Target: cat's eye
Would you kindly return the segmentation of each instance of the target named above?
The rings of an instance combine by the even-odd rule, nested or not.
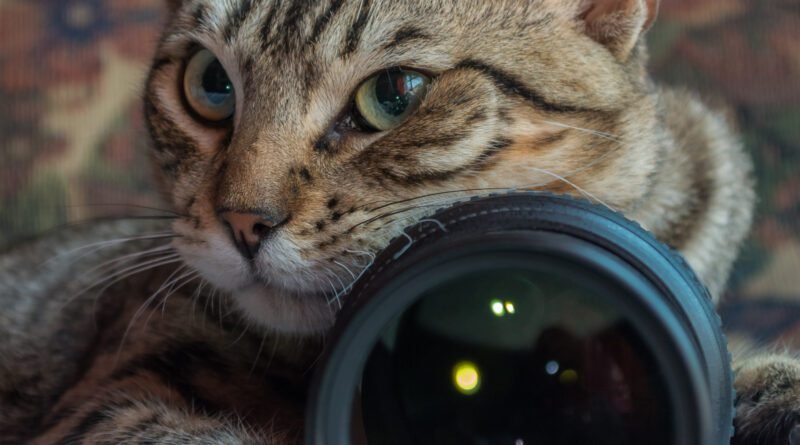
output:
[[[216,56],[206,49],[202,49],[192,57],[186,67],[184,78],[184,93],[188,103],[194,112],[208,121],[217,122],[227,119],[234,114],[236,102],[233,84],[224,68]]]
[[[410,116],[420,105],[430,83],[430,77],[415,71],[396,68],[384,71],[370,78],[359,87],[355,97],[355,106],[362,119],[361,120],[372,129],[379,131],[386,131],[396,128],[406,121]]]

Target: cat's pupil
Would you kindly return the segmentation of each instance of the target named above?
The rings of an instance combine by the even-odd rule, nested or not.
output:
[[[420,76],[399,70],[386,72],[379,75],[376,81],[375,88],[375,96],[378,102],[386,113],[392,116],[402,116],[408,108],[413,95],[416,89],[424,85],[425,80]]]
[[[233,90],[233,86],[226,72],[218,60],[214,60],[205,71],[202,78],[202,89],[206,92],[208,100],[215,105],[220,105],[228,99]]]

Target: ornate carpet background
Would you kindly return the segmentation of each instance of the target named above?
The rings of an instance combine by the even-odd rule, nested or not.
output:
[[[146,140],[138,95],[162,18],[161,0],[0,0],[0,225],[0,250],[12,243],[68,222],[83,221],[94,217],[142,213],[131,206],[159,205],[150,188],[146,155]],[[653,72],[659,80],[701,92],[713,104],[727,104],[734,112],[746,144],[755,159],[761,199],[755,228],[739,263],[722,314],[727,325],[767,341],[800,348],[800,0],[663,0],[660,20],[650,35]]]

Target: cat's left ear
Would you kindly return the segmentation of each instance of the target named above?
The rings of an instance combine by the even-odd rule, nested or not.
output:
[[[605,46],[620,60],[626,60],[636,46],[642,34],[651,27],[656,18],[660,0],[584,0],[579,18],[584,22],[586,34]]]

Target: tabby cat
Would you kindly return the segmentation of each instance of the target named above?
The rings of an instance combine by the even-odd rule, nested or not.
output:
[[[646,55],[642,35],[655,19],[658,0],[170,0],[167,24],[144,91],[156,180],[175,213],[152,221],[119,221],[76,226],[4,254],[0,262],[0,442],[43,444],[157,443],[288,444],[302,442],[303,407],[310,372],[347,288],[378,251],[412,222],[468,196],[506,190],[532,189],[581,196],[625,213],[684,254],[717,300],[751,221],[754,197],[750,163],[725,119],[688,93],[657,87],[645,73]],[[736,444],[800,443],[800,361],[787,356],[756,354],[738,357]]]

